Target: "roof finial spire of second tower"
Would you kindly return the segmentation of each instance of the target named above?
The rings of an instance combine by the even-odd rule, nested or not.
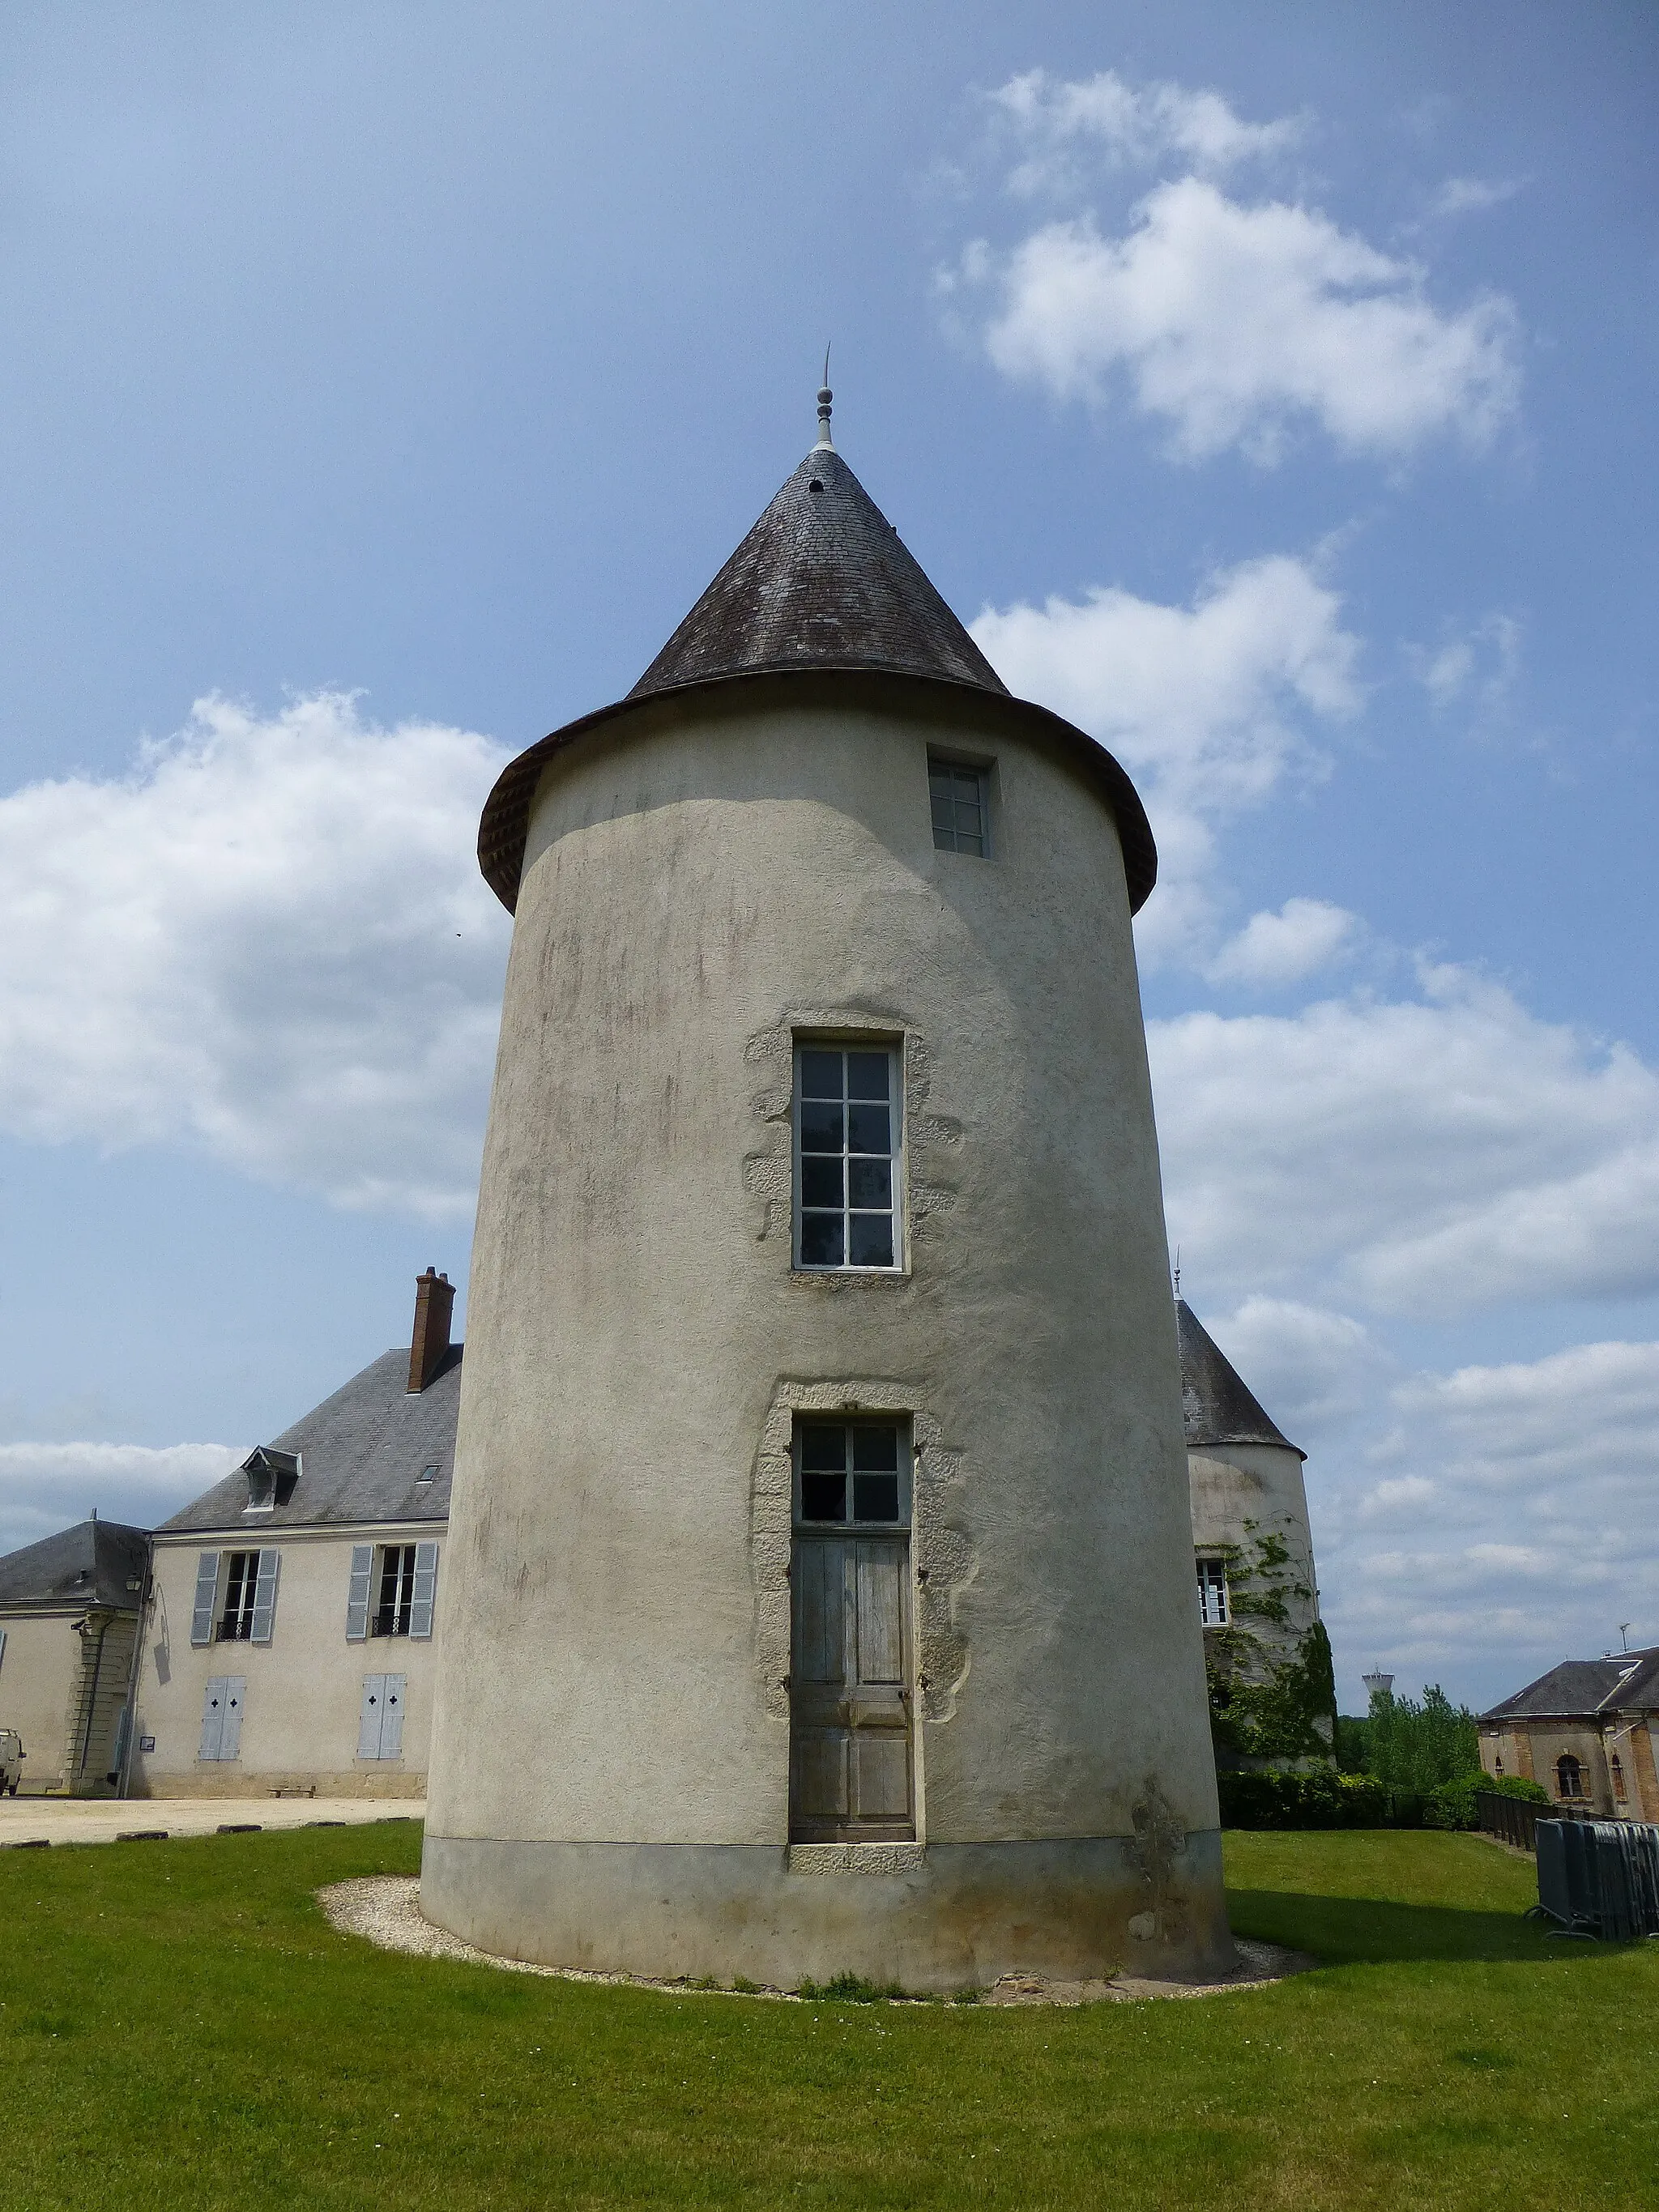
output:
[[[830,423],[833,395],[828,382],[830,346],[826,343],[823,381],[817,394],[818,436],[814,450],[827,449],[835,451]]]

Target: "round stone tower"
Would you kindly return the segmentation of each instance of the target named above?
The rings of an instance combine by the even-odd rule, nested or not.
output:
[[[927,1990],[1041,1975],[1208,1974],[1231,1963],[1192,1554],[1177,1351],[1131,921],[1157,866],[1145,812],[1118,763],[1057,715],[1012,697],[832,446],[825,392],[814,447],[628,698],[555,732],[507,768],[484,811],[480,863],[515,920],[474,1249],[422,1887],[428,1917],[489,1951],[553,1964],[793,1984],[847,1970]]]

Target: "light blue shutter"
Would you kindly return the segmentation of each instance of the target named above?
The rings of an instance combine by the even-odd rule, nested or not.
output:
[[[439,1545],[434,1540],[416,1544],[409,1632],[412,1638],[428,1638],[432,1636]]]
[[[226,1678],[223,1727],[220,1758],[226,1759],[234,1759],[239,1754],[240,1729],[245,1702],[246,1677]]]
[[[374,1759],[381,1756],[382,1726],[386,1678],[380,1674],[364,1677],[360,1712],[360,1730],[357,1753],[358,1758]]]
[[[406,1674],[398,1674],[385,1676],[385,1692],[381,1711],[380,1756],[388,1759],[400,1757],[406,1682]]]
[[[206,1684],[200,1744],[198,1756],[204,1760],[217,1760],[222,1756],[225,1707],[228,1678],[212,1678]]]
[[[204,1552],[199,1554],[190,1641],[193,1646],[205,1645],[212,1641],[215,1604],[218,1578],[219,1556],[218,1551]],[[204,1752],[204,1757],[219,1755]]]
[[[263,1548],[258,1552],[250,1641],[258,1644],[270,1644],[272,1637],[280,1558],[280,1552],[274,1548]]]
[[[374,1548],[368,1544],[352,1547],[346,1630],[347,1640],[366,1640]]]

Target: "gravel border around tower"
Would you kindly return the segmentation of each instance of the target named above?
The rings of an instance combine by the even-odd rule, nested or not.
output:
[[[686,1980],[664,1980],[615,1972],[556,1967],[487,1954],[430,1923],[420,1911],[418,1877],[379,1875],[346,1880],[319,1889],[315,1895],[331,1926],[341,1933],[359,1936],[382,1948],[568,1981],[653,1989],[669,1995],[747,1996],[794,2002],[836,2001],[802,1998],[797,1991],[769,1988],[739,1990]],[[1076,2006],[1094,2002],[1197,1997],[1270,1984],[1316,1966],[1314,1956],[1261,1942],[1236,1937],[1242,1967],[1224,1980],[1194,1984],[1121,1975],[1109,1980],[1059,1981],[1036,1975],[1009,1974],[979,1996],[982,2006]]]

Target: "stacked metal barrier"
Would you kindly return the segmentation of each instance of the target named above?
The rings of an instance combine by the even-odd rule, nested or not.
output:
[[[1567,1930],[1615,1942],[1659,1935],[1659,1825],[1626,1821],[1569,1820],[1540,1820],[1535,1828],[1540,1911]]]

